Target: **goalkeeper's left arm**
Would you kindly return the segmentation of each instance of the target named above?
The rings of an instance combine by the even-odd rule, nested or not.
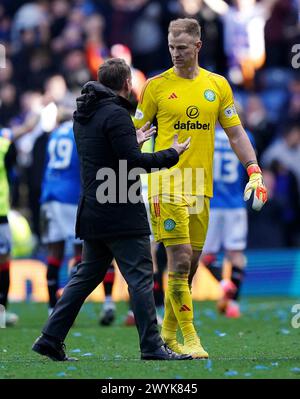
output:
[[[252,208],[257,211],[259,211],[267,201],[267,190],[264,184],[261,170],[258,165],[256,155],[253,147],[242,125],[238,125],[224,129],[230,141],[231,146],[234,151],[240,160],[247,170],[249,180],[245,188],[244,193],[244,200],[246,201],[250,199],[252,192],[253,196]]]

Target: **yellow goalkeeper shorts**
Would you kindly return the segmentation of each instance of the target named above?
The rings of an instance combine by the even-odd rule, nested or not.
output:
[[[205,196],[177,195],[166,195],[162,194],[149,198],[151,217],[151,222],[155,241],[164,243],[165,247],[173,245],[184,244],[191,244],[193,250],[202,250],[207,232],[209,218],[210,198]]]

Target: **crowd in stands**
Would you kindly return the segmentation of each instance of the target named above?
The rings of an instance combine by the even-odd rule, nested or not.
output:
[[[134,94],[137,99],[145,79],[157,74],[171,66],[167,43],[167,31],[170,20],[180,17],[190,17],[198,19],[202,27],[203,46],[200,53],[200,66],[228,77],[234,91],[236,100],[242,106],[245,126],[254,135],[258,157],[263,167],[270,198],[263,211],[258,214],[249,210],[249,246],[253,248],[264,247],[294,247],[300,244],[300,64],[298,69],[292,67],[293,45],[300,42],[300,6],[298,0],[85,0],[38,0],[33,2],[21,0],[2,0],[0,6],[0,43],[5,46],[6,63],[5,68],[0,68],[0,126],[8,127],[22,124],[29,112],[41,112],[41,121],[32,133],[21,139],[10,152],[11,159],[16,158],[17,167],[10,169],[12,204],[14,208],[30,209],[29,215],[34,234],[39,235],[39,199],[46,144],[56,116],[54,106],[61,105],[75,108],[75,99],[86,81],[96,79],[97,67],[109,56],[124,58],[132,67],[134,82]]]

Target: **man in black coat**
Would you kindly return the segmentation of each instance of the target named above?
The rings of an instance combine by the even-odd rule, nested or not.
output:
[[[137,134],[128,111],[130,105],[127,99],[131,91],[131,70],[122,59],[112,59],[105,62],[100,68],[98,74],[98,82],[89,82],[83,87],[82,94],[77,100],[77,109],[74,114],[74,130],[81,170],[82,193],[77,213],[76,236],[84,240],[83,247],[83,260],[64,291],[42,331],[42,335],[35,341],[32,350],[58,361],[71,360],[65,353],[63,342],[85,299],[102,281],[113,258],[115,258],[128,286],[140,341],[141,358],[145,360],[179,360],[192,359],[187,355],[179,355],[169,349],[162,340],[158,332],[153,294],[153,272],[149,236],[150,232],[145,207],[140,195],[139,172],[150,172],[153,168],[171,167],[177,163],[180,155],[189,147],[189,139],[180,145],[175,135],[172,148],[152,154],[141,152],[137,139]],[[145,141],[153,131],[146,125],[139,132],[140,142]]]

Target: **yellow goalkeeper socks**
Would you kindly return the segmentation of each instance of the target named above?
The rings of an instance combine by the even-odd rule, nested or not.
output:
[[[176,337],[178,324],[176,317],[174,313],[172,305],[169,298],[168,289],[165,292],[165,304],[164,317],[163,321],[161,334],[164,340],[168,343],[175,341],[176,341]]]
[[[193,310],[192,297],[189,286],[188,281],[188,274],[184,273],[170,272],[168,275],[168,296],[170,301],[176,318],[179,324],[185,343],[195,340],[199,340],[197,334],[193,324]]]

